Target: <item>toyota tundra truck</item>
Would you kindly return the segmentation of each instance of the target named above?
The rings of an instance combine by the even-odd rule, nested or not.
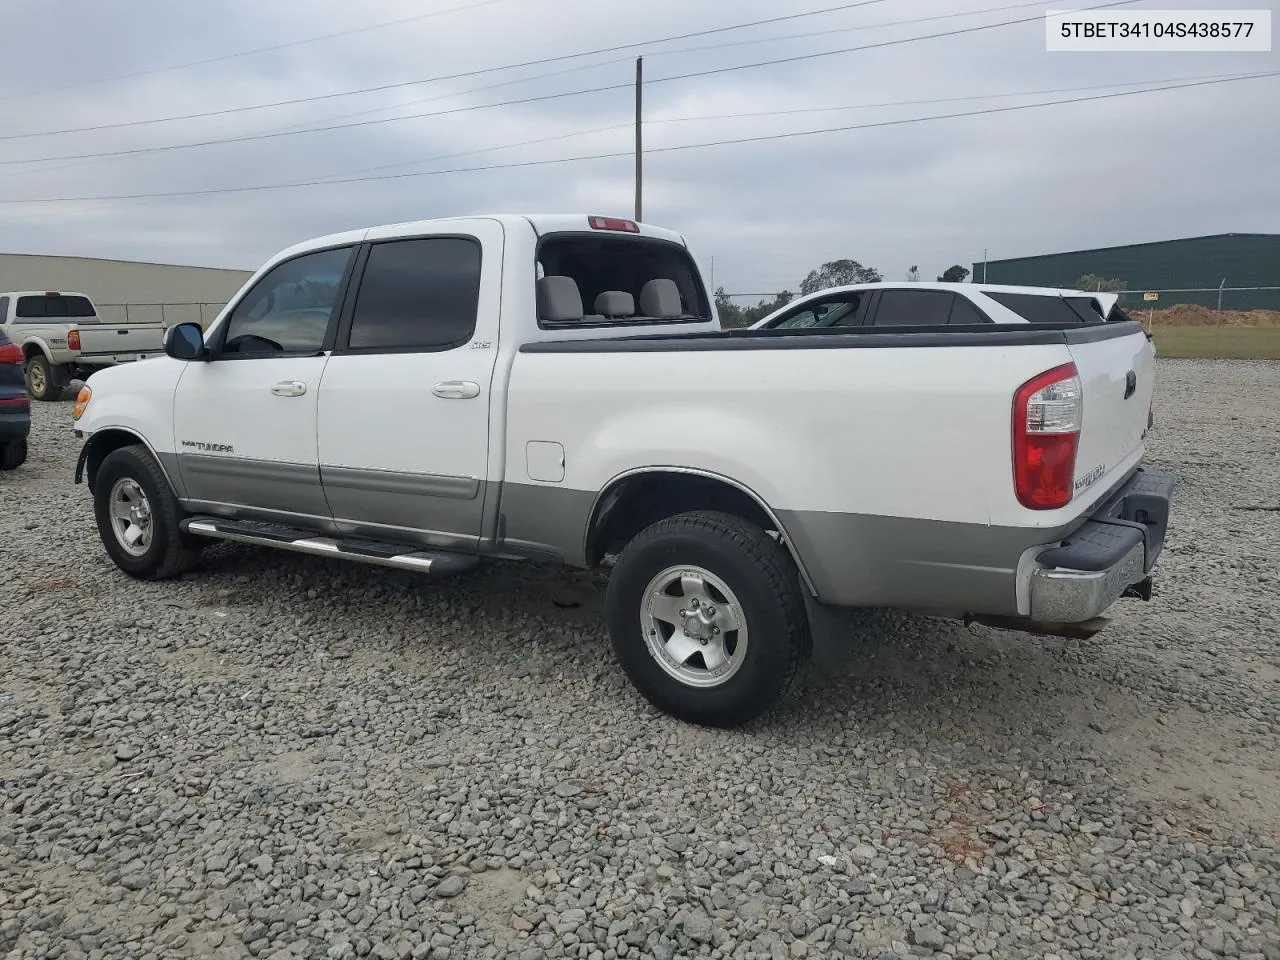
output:
[[[161,355],[163,348],[164,327],[158,323],[102,323],[92,300],[83,294],[54,291],[0,292],[0,327],[23,352],[26,387],[31,398],[42,401],[58,401],[72,379],[86,377],[98,368]]]
[[[893,607],[1049,635],[1093,636],[1121,597],[1151,598],[1153,568],[1163,546],[1174,480],[1142,466],[1154,387],[1153,347],[1134,322],[936,323],[771,330],[723,330],[685,237],[667,229],[612,217],[495,215],[383,226],[314,239],[282,251],[256,272],[208,329],[182,323],[168,330],[163,358],[94,372],[76,402],[73,428],[84,441],[74,479],[87,482],[103,547],[124,574],[153,581],[173,577],[193,567],[204,544],[227,541],[437,575],[463,572],[485,558],[610,567],[605,613],[615,659],[639,691],[660,709],[690,722],[734,727],[772,707],[844,608]]]

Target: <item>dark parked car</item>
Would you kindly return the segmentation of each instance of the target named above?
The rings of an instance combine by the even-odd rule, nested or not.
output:
[[[27,440],[30,430],[30,403],[25,382],[23,353],[20,347],[11,342],[0,328],[0,470],[10,470],[22,465],[27,457]]]

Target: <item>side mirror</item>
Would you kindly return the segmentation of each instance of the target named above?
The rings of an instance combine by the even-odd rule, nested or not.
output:
[[[172,358],[184,361],[192,361],[204,359],[206,353],[203,336],[203,331],[200,325],[194,322],[185,322],[176,325],[168,330],[165,337],[164,348],[166,355]]]

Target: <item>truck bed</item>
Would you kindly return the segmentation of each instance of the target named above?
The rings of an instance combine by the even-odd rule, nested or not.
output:
[[[859,329],[832,331],[737,331],[527,343],[519,350],[509,384],[506,480],[525,504],[542,502],[541,508],[508,515],[508,537],[534,542],[551,536],[545,521],[580,491],[599,491],[630,471],[664,465],[734,479],[775,512],[803,562],[820,599],[846,606],[954,607],[1025,616],[1023,560],[1036,548],[1057,542],[1086,521],[1091,511],[1132,476],[1142,456],[1153,382],[1150,347],[1139,323],[1092,326]],[[1074,361],[1081,370],[1086,414],[1076,466],[1076,492],[1068,506],[1050,510],[1028,510],[1015,497],[1011,463],[1011,400],[1019,387],[1040,373]],[[526,443],[554,439],[564,446],[565,476],[560,485],[535,482],[526,473]],[[566,542],[554,546],[571,557],[582,545]],[[1135,391],[1125,398],[1125,379],[1134,369]],[[582,354],[591,358],[567,367],[565,357]]]

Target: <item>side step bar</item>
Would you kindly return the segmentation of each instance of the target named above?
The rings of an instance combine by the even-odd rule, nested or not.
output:
[[[479,557],[440,550],[415,549],[404,545],[352,537],[324,536],[278,524],[200,516],[183,519],[180,528],[192,535],[394,568],[439,575],[464,572],[478,565]]]

